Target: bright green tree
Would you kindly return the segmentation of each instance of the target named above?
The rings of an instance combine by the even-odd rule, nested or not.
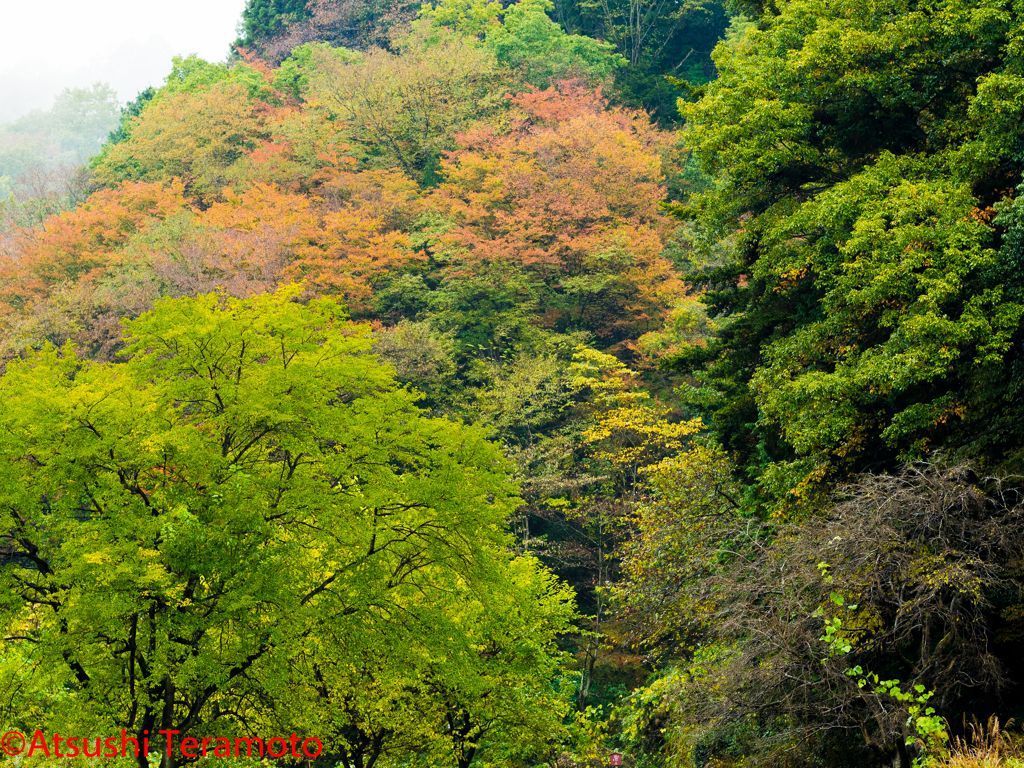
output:
[[[305,98],[325,107],[332,120],[343,127],[373,165],[400,168],[414,178],[421,178],[432,161],[435,166],[443,150],[454,149],[453,135],[503,110],[509,79],[499,68],[493,55],[462,35],[420,21],[399,43],[401,56],[375,48],[353,62],[321,49],[313,51]]]
[[[350,325],[331,299],[299,304],[294,287],[244,301],[210,296],[168,301],[129,324],[129,362],[118,364],[87,362],[72,347],[44,349],[10,365],[0,384],[0,503],[9,526],[0,537],[0,722],[24,730],[100,732],[178,730],[178,737],[262,735],[270,728],[324,738],[325,750],[337,755],[365,754],[356,732],[395,734],[415,720],[420,730],[405,734],[422,749],[442,736],[436,695],[410,704],[409,690],[429,691],[428,676],[450,691],[492,690],[504,697],[506,685],[527,685],[539,709],[551,709],[558,697],[544,691],[559,664],[554,642],[572,615],[567,593],[531,563],[513,561],[506,551],[505,520],[518,503],[498,451],[479,430],[425,416],[370,353],[369,327]],[[376,680],[360,694],[353,681],[370,668]],[[485,616],[519,615],[505,630]]]
[[[597,85],[617,68],[624,66],[628,60],[616,52],[613,44],[580,35],[568,35],[548,14],[554,7],[550,0],[522,0],[503,9],[500,3],[486,0],[443,0],[434,7],[424,5],[422,15],[431,19],[437,25],[452,28],[464,34],[482,38],[502,66],[512,69],[529,84],[541,88],[550,87],[555,80],[580,78]]]
[[[555,80],[579,77],[598,84],[618,68],[627,65],[627,59],[615,51],[614,45],[581,35],[569,35],[546,14],[554,8],[550,0],[521,0],[507,8],[502,25],[488,30],[487,44],[501,64],[520,71],[527,82],[539,88],[550,87]]]
[[[494,0],[442,0],[433,5],[428,3],[423,5],[420,15],[431,20],[436,25],[453,29],[464,34],[483,39],[489,31],[499,27],[505,11],[501,3]]]

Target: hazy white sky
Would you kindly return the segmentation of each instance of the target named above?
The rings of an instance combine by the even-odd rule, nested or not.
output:
[[[108,82],[116,89],[123,104],[149,85],[159,85],[169,71],[171,56],[195,53],[212,62],[225,60],[246,0],[4,0],[0,0],[0,123],[7,122],[33,108],[49,109],[55,95],[65,87],[83,87],[98,81]]]

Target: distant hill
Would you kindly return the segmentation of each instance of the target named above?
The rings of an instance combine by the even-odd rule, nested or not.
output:
[[[107,83],[97,83],[89,88],[66,88],[57,96],[51,109],[45,111],[36,109],[5,125],[0,126],[0,198],[6,198],[20,188],[37,186],[42,178],[69,172],[97,153],[111,131],[119,125],[120,113],[116,92]]]

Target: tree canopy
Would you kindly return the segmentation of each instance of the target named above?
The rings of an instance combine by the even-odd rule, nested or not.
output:
[[[710,311],[734,317],[717,342],[689,350],[681,364],[706,366],[708,386],[721,394],[715,420],[723,437],[772,499],[808,493],[848,472],[924,456],[940,446],[1015,468],[1019,451],[1015,384],[1022,312],[1012,265],[1014,192],[1021,171],[1001,115],[1016,81],[1011,42],[1019,21],[985,2],[874,6],[793,2],[762,18],[734,48],[720,47],[715,57],[721,74],[695,103],[685,105],[688,144],[718,184],[678,213],[696,216],[711,232],[736,234],[736,259],[706,279]]]
[[[245,11],[246,45],[223,63],[176,57],[165,83],[128,104],[107,144],[62,195],[5,202],[0,249],[0,515],[0,729],[173,728],[196,738],[283,733],[322,738],[328,751],[316,767],[601,768],[616,750],[627,768],[939,768],[1014,765],[1024,747],[969,718],[1013,717],[1024,704],[1020,369],[1022,360],[1020,9],[986,0],[718,2],[439,0],[435,3],[317,0],[302,5],[252,0]]]
[[[215,296],[164,302],[131,324],[126,363],[90,363],[69,347],[44,349],[10,365],[3,381],[3,509],[13,523],[3,541],[3,706],[6,722],[66,731],[103,725],[135,732],[177,729],[182,737],[272,727],[324,735],[338,754],[371,749],[356,736],[381,730],[444,756],[445,717],[462,718],[472,727],[463,737],[505,739],[503,727],[528,712],[537,728],[560,709],[549,681],[559,658],[553,643],[572,615],[567,592],[530,561],[505,554],[504,520],[517,502],[498,453],[479,430],[424,415],[371,354],[367,328],[348,324],[331,299],[297,304],[295,288],[243,301]],[[380,687],[358,693],[343,671],[363,656]],[[422,732],[401,733],[408,718],[418,721]],[[530,605],[529,614],[507,613],[514,605]]]

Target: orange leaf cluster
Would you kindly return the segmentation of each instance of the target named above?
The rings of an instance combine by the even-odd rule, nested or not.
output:
[[[147,231],[151,224],[162,220],[185,207],[182,184],[178,181],[166,186],[145,182],[134,182],[100,190],[75,209],[50,218],[40,230],[20,232],[19,258],[4,262],[0,268],[0,306],[18,310],[34,298],[42,297],[55,285],[92,278],[116,262],[118,249],[133,236]]]
[[[382,232],[379,220],[347,205],[334,210],[314,207],[310,198],[281,191],[268,185],[256,184],[239,196],[225,189],[225,201],[214,205],[200,217],[200,222],[213,236],[216,254],[230,270],[239,271],[255,265],[265,265],[268,271],[278,268],[280,277],[292,280],[304,280],[309,288],[319,293],[339,294],[355,312],[365,309],[370,298],[372,279],[389,271],[398,270],[420,256],[404,247],[408,242],[401,232]]]
[[[366,168],[350,154],[350,130],[315,103],[275,105],[261,101],[239,82],[221,81],[210,86],[161,96],[133,123],[127,141],[106,147],[96,168],[99,181],[109,184],[74,210],[50,219],[37,231],[20,231],[3,243],[0,296],[0,348],[87,336],[97,349],[111,349],[118,343],[120,318],[144,312],[159,296],[193,294],[219,289],[239,297],[274,289],[282,281],[303,281],[310,293],[337,295],[356,314],[369,314],[376,283],[411,267],[443,270],[449,279],[472,273],[478,280],[492,264],[517,270],[545,301],[534,311],[533,321],[563,330],[583,329],[624,345],[662,324],[665,310],[684,288],[663,254],[669,226],[657,208],[665,193],[663,167],[670,137],[652,127],[645,113],[609,108],[602,96],[571,81],[511,97],[501,128],[482,124],[454,138],[457,147],[441,161],[442,184],[431,192],[398,168]],[[249,62],[270,83],[272,71],[254,60]],[[414,242],[429,242],[427,248],[413,248],[408,232],[423,232]],[[440,261],[425,261],[440,246]]]
[[[586,327],[606,336],[618,333],[622,326],[642,324],[659,316],[667,283],[675,291],[681,287],[668,262],[660,257],[668,226],[657,211],[665,192],[661,152],[666,148],[664,135],[652,128],[644,114],[607,107],[600,95],[569,82],[554,88],[522,94],[511,100],[527,117],[505,135],[490,127],[481,127],[459,137],[460,146],[443,164],[447,177],[436,198],[457,224],[442,238],[454,262],[465,270],[493,263],[513,264],[534,273],[560,293],[578,293],[582,298],[576,307],[552,322]]]

